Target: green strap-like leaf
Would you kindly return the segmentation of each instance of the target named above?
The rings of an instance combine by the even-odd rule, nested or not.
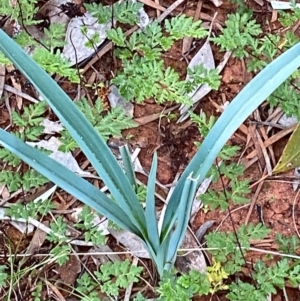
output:
[[[166,265],[163,269],[168,270],[172,266],[176,258],[177,251],[181,243],[184,238],[190,217],[190,213],[192,205],[197,188],[198,183],[198,179],[194,179],[191,174],[185,181],[178,210],[179,214],[178,213],[178,218],[176,222],[175,230],[169,233],[171,237],[169,243],[167,256],[165,260]]]
[[[162,228],[161,241],[163,241],[171,230],[175,221],[180,213],[178,211],[185,180],[191,173],[195,176],[199,176],[199,183],[202,182],[218,154],[227,141],[238,128],[255,109],[281,84],[300,66],[300,42],[277,58],[265,68],[243,89],[226,109],[216,123],[208,135],[198,151],[185,170],[180,179],[172,195],[167,208]]]
[[[155,197],[155,185],[156,181],[157,163],[157,155],[155,152],[154,155],[153,160],[148,180],[147,190],[146,201],[146,209],[145,213],[148,233],[149,240],[152,244],[152,248],[158,252],[160,251],[159,248],[160,243],[159,240],[158,227],[158,223],[156,218]]]
[[[126,145],[119,148],[122,159],[123,164],[125,173],[131,185],[134,189],[137,189],[137,185],[134,168],[133,165],[129,150],[127,145]]]
[[[22,159],[22,160],[49,179],[51,181],[89,206],[93,208],[98,212],[119,225],[119,226],[132,232],[141,237],[141,234],[137,227],[128,219],[125,212],[114,201],[110,199],[103,193],[88,182],[69,170],[65,167],[40,151],[26,144],[14,136],[5,131],[0,128],[0,144]]]
[[[60,119],[103,180],[114,197],[126,214],[125,218],[129,218],[146,238],[147,232],[145,228],[145,219],[144,212],[127,178],[109,149],[103,140],[67,95],[62,90],[52,78],[34,62],[34,60],[30,57],[10,38],[0,29],[0,49],[33,84],[45,99],[59,119]]]

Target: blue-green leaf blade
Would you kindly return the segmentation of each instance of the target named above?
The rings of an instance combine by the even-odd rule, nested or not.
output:
[[[171,230],[178,214],[178,209],[185,179],[192,173],[196,176],[199,175],[199,183],[203,180],[218,154],[226,142],[238,128],[255,109],[282,83],[300,66],[300,43],[298,43],[277,58],[265,68],[243,89],[226,109],[216,123],[208,135],[198,151],[185,170],[180,179],[173,193],[168,205],[165,216],[162,228],[161,241],[163,241]]]
[[[184,238],[190,217],[190,213],[192,205],[197,188],[198,182],[198,178],[192,178],[191,174],[185,181],[180,201],[178,210],[179,212],[176,224],[175,230],[169,233],[170,237],[170,240],[168,248],[168,253],[165,261],[167,264],[166,268],[168,269],[168,266],[175,261],[178,248],[180,247],[180,245]]]
[[[112,194],[130,219],[140,230],[146,238],[145,219],[144,212],[127,178],[111,152],[103,140],[86,119],[82,113],[49,75],[36,64],[34,60],[30,57],[10,38],[0,29],[0,49],[15,65],[35,86],[70,133],[109,189]]]
[[[0,129],[0,144],[9,150],[14,154],[18,156],[25,162],[43,175],[51,181],[89,206],[93,208],[98,212],[119,225],[123,228],[132,232],[141,237],[141,234],[137,227],[133,224],[122,209],[102,192],[81,177],[72,172],[62,165],[46,155],[37,149],[30,146],[4,130]]]
[[[158,223],[156,218],[155,195],[156,171],[157,173],[157,155],[158,154],[154,153],[153,160],[151,168],[149,175],[147,188],[146,203],[146,208],[145,213],[148,233],[148,237],[153,249],[159,251],[159,244]]]
[[[125,173],[132,187],[135,189],[137,188],[137,184],[135,174],[133,165],[128,147],[127,145],[126,145],[119,148],[120,149],[120,153],[121,155]]]

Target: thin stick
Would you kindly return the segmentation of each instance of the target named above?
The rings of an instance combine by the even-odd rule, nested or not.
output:
[[[247,216],[246,215],[245,225],[247,225],[249,221],[250,217],[251,214],[256,203],[256,201],[263,185],[264,183],[264,181],[261,181],[258,186],[256,190],[253,198],[251,202],[251,203]],[[266,168],[265,168],[263,177],[263,179],[266,174]]]
[[[178,0],[176,1],[163,12],[157,19],[157,21],[160,23],[161,22],[174,10],[182,3],[186,0]]]
[[[158,1],[157,3],[155,0],[155,2],[148,0],[140,0],[138,1],[144,3],[144,4],[154,8],[161,11],[165,11],[166,9],[166,8],[160,5]]]
[[[14,93],[16,95],[21,96],[21,97],[30,101],[34,103],[39,103],[40,101],[19,90],[6,84],[4,86],[4,90],[8,91],[9,92]]]

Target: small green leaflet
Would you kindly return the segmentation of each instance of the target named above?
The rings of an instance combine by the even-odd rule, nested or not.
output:
[[[299,123],[298,125],[293,133],[283,151],[282,155],[274,169],[273,168],[273,173],[275,173],[284,172],[295,168],[300,166],[300,130]]]

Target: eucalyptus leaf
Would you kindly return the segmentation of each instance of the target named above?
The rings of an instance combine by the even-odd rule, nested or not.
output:
[[[279,160],[277,164],[273,170],[274,173],[278,173],[287,171],[295,168],[300,166],[300,128],[299,123],[298,125],[288,141]]]

